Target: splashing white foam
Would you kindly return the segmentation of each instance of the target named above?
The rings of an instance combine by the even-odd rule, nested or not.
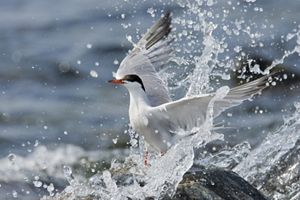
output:
[[[269,195],[274,197],[274,199],[296,199],[300,194],[300,180],[299,182],[300,173],[299,169],[300,165],[299,161],[300,143],[300,104],[298,101],[295,105],[296,111],[292,116],[286,117],[284,125],[280,127],[276,132],[270,133],[260,146],[253,150],[246,159],[234,168],[234,170],[248,181]],[[274,188],[269,192],[268,187]]]

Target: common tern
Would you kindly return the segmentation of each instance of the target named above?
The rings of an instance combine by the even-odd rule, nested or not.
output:
[[[127,88],[130,96],[129,115],[130,123],[133,129],[152,147],[159,152],[164,153],[180,138],[177,133],[178,130],[189,130],[204,123],[208,106],[210,102],[217,93],[203,94],[191,97],[185,97],[176,101],[172,101],[169,95],[167,87],[157,73],[157,69],[161,69],[170,59],[172,55],[172,50],[170,46],[172,39],[168,36],[171,30],[171,17],[169,11],[153,25],[128,54],[121,63],[115,75],[115,79],[108,82],[122,85]],[[213,107],[213,118],[219,116],[222,112],[231,107],[239,105],[245,100],[249,99],[263,90],[267,85],[269,75],[263,77],[231,89],[224,98],[215,101]]]

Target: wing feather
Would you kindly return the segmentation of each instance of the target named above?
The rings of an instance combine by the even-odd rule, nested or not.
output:
[[[176,124],[178,128],[188,130],[201,125],[205,122],[207,109],[210,102],[215,95],[215,93],[191,97],[185,98],[172,102],[166,103],[157,107],[153,108],[153,114],[160,113],[157,115],[164,115],[172,124]],[[242,85],[231,89],[223,99],[219,99],[214,102],[213,107],[214,114],[214,118],[220,115],[224,111],[229,108],[241,104],[245,100],[251,99],[255,95],[259,93],[266,88],[269,76],[265,76],[256,80]]]
[[[171,17],[168,11],[164,16],[154,24],[140,40],[130,53],[124,58],[119,67],[116,74],[116,78],[121,78],[129,74],[136,74],[142,79],[146,92],[148,98],[151,106],[157,106],[171,101],[166,85],[159,75],[157,74],[157,70],[160,69],[168,62],[172,55],[172,50],[170,46],[172,40],[168,38],[168,36],[171,30]]]
[[[214,103],[214,115],[215,117],[219,116],[222,112],[231,107],[239,105],[245,100],[249,100],[250,99],[255,95],[259,93],[268,86],[268,79],[274,74],[271,74],[266,76],[259,78],[255,80],[239,86],[232,88],[227,95],[223,99],[219,100]]]

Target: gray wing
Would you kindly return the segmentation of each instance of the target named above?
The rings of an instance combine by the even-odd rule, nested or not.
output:
[[[157,75],[157,70],[162,68],[163,65],[167,63],[172,55],[172,50],[169,44],[173,41],[167,38],[171,30],[171,20],[170,13],[166,13],[160,20],[155,23],[141,39],[133,49],[124,59],[121,63],[118,70],[117,69],[116,78],[119,79],[129,74],[135,74],[139,76],[142,80],[146,91],[147,96],[150,102],[151,106],[157,106],[170,101],[171,100],[166,86],[161,78]]]
[[[231,107],[233,107],[241,104],[244,100],[248,100],[252,98],[254,95],[259,93],[268,86],[268,81],[272,74],[265,76],[257,79],[253,81],[247,83],[230,89],[229,93],[223,99],[219,100],[214,103],[214,115],[215,117],[219,116],[222,112]]]
[[[176,101],[164,104],[153,108],[153,116],[155,114],[164,116],[164,118],[169,120],[172,125],[185,130],[189,130],[193,128],[201,125],[205,122],[207,109],[210,102],[215,95],[215,93],[211,93],[213,94],[209,94],[186,98],[181,99]],[[268,76],[266,76],[256,80],[242,85],[234,88],[230,89],[226,96],[222,99],[216,100],[213,105],[214,117],[219,116],[222,112],[231,107],[236,106],[240,104],[245,100],[252,98],[256,94],[257,94],[267,87]]]

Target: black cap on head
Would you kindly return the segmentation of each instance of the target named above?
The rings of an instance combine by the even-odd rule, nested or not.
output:
[[[145,91],[145,87],[144,86],[141,78],[137,75],[133,74],[128,74],[130,75],[127,75],[123,78],[121,79],[124,80],[132,82],[138,82],[141,86],[144,91]]]

